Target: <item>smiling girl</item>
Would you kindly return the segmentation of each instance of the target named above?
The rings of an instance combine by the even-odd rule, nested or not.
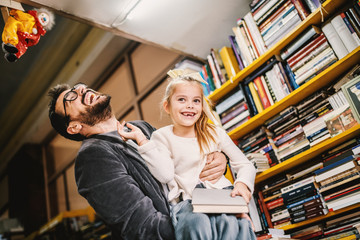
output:
[[[159,129],[153,133],[149,141],[140,130],[130,124],[123,123],[119,125],[118,131],[123,138],[135,140],[139,146],[139,152],[144,159],[150,171],[159,182],[167,184],[169,189],[168,200],[173,206],[175,229],[177,239],[187,239],[181,233],[181,227],[177,227],[180,213],[192,213],[191,205],[192,191],[198,186],[217,189],[233,187],[232,196],[240,195],[249,203],[254,186],[255,169],[252,164],[239,149],[223,129],[208,122],[209,117],[214,123],[215,119],[204,97],[203,90],[201,83],[204,81],[199,73],[194,73],[187,70],[172,70],[167,73],[171,78],[165,92],[163,100],[163,108],[170,116],[173,124]],[[255,239],[254,232],[250,229],[248,220],[238,219],[233,215],[209,215],[210,228],[212,228],[211,239]],[[237,175],[234,185],[224,176],[215,182],[200,182],[199,174],[207,162],[206,158],[207,154],[218,151],[224,153],[229,157],[231,166]],[[125,125],[132,131],[127,132],[123,129]],[[220,231],[219,225],[226,227]]]

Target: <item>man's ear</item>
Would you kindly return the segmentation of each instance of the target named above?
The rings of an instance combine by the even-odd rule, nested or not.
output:
[[[170,112],[169,107],[170,109],[168,102],[166,101],[163,102],[163,107],[166,113],[169,114],[170,114]]]
[[[83,126],[79,123],[81,122],[76,121],[71,121],[69,124],[68,128],[67,126],[67,132],[70,134],[77,134],[81,131],[82,127]]]

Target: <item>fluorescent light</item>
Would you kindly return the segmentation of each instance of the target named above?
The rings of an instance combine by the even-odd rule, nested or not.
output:
[[[121,4],[121,11],[119,15],[112,24],[113,27],[116,27],[124,23],[130,13],[131,13],[141,0],[123,0],[118,3]]]

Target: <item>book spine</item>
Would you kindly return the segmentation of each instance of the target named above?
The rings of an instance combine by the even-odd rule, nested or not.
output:
[[[239,48],[236,42],[235,37],[236,36],[230,35],[229,38],[230,43],[232,48],[238,64],[240,70],[244,69],[247,65],[245,61],[244,63],[244,59],[241,55],[240,49]],[[228,78],[229,80],[229,75]]]
[[[333,26],[331,22],[327,22],[322,28],[322,30],[331,46],[338,58],[340,59],[344,57],[349,53],[343,42],[337,32]]]
[[[250,50],[247,46],[246,40],[245,39],[243,35],[239,26],[237,26],[232,28],[233,32],[235,36],[235,41],[236,41],[241,53],[245,60],[248,65],[252,63],[253,62],[253,58],[250,52]]]
[[[229,79],[232,79],[240,70],[237,64],[237,62],[232,49],[228,47],[224,46],[220,51],[220,55],[224,64],[224,66],[229,77]]]
[[[254,100],[255,105],[258,112],[261,113],[264,109],[261,103],[261,101],[256,89],[255,84],[252,82],[251,81],[248,85],[249,88],[251,93],[252,97]]]
[[[244,101],[243,104],[242,104],[238,107],[232,111],[232,112],[221,118],[221,123],[224,124],[226,123],[235,117],[243,112],[248,109],[247,105]]]
[[[265,53],[267,49],[261,35],[259,30],[250,12],[249,12],[245,15],[244,20],[249,28],[249,30],[253,36],[255,44],[258,50],[260,55],[264,54]]]
[[[354,39],[357,46],[359,46],[360,45],[360,41],[359,36],[358,36],[350,22],[350,20],[346,15],[345,13],[341,13],[340,15],[347,27],[353,37],[353,39]]]
[[[302,20],[306,19],[306,18],[309,14],[309,13],[305,7],[302,1],[300,0],[291,0],[291,1],[294,5],[297,10],[299,15],[301,19]]]
[[[212,73],[215,86],[217,89],[221,87],[221,83],[218,72],[217,71],[215,65],[214,60],[211,55],[207,55],[207,59],[210,67],[210,69]]]
[[[310,28],[303,34],[299,37],[293,42],[291,43],[282,50],[280,55],[283,60],[285,60],[296,51],[299,47],[303,45],[311,39],[316,33],[315,29],[313,26]]]
[[[349,30],[341,16],[342,15],[337,15],[331,20],[331,24],[332,24],[335,30],[338,34],[340,38],[344,44],[347,49],[348,52],[350,52],[354,50],[358,45],[351,34],[350,30]]]
[[[266,218],[266,222],[268,223],[269,228],[273,228],[273,225],[271,219],[270,214],[265,204],[263,195],[261,191],[259,191],[258,194],[259,200],[259,204],[261,204],[264,213]]]
[[[248,86],[249,85],[244,85],[243,89],[244,89],[245,94],[245,98],[246,98],[249,105],[249,108],[252,116],[254,116],[258,114],[258,112],[253,98],[252,97],[250,90]]]
[[[232,93],[232,94],[216,105],[215,104],[215,109],[216,111],[219,115],[226,111],[228,109],[235,105],[237,103],[243,100],[244,100],[244,94],[242,90],[240,89],[236,90],[238,91]]]
[[[217,49],[213,49],[213,48],[209,51],[211,51],[211,55],[214,61],[216,69],[220,79],[221,85],[225,83],[226,81],[226,77],[223,73],[227,71],[225,70],[221,59]],[[226,71],[223,71],[224,70]]]
[[[265,109],[271,106],[271,104],[265,90],[265,88],[261,81],[261,77],[258,77],[254,79],[254,83],[256,87],[259,96],[263,107]]]

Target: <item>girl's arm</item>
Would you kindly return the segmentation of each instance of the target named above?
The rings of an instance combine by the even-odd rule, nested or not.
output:
[[[169,182],[174,179],[174,165],[173,161],[171,157],[171,153],[166,146],[166,140],[159,134],[155,131],[152,135],[149,141],[139,128],[129,123],[122,122],[122,124],[118,123],[118,131],[120,135],[123,139],[125,141],[129,139],[136,141],[139,146],[138,150],[140,154],[145,161],[152,175],[160,182],[165,184]],[[125,127],[125,124],[129,129],[128,131]]]
[[[254,185],[256,173],[256,170],[254,166],[246,157],[240,149],[236,146],[232,140],[226,133],[223,129],[219,129],[218,134],[222,151],[229,157],[231,166],[237,174],[236,180],[235,178],[233,195],[241,195],[248,201],[250,200],[252,192],[254,191]]]

